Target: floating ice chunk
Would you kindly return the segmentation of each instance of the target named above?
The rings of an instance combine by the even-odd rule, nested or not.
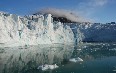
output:
[[[116,70],[112,70],[115,71],[116,71]]]
[[[78,57],[79,58],[75,58],[69,59],[69,61],[74,62],[80,62],[84,60],[82,59]]]
[[[116,67],[114,66],[115,69],[111,71],[116,71]]]
[[[108,50],[115,51],[116,51],[116,48],[112,48],[114,49],[110,49]]]
[[[87,46],[82,47],[85,48],[87,48]]]
[[[55,64],[53,65],[49,65],[49,69],[54,69],[59,67]]]
[[[44,64],[46,65],[42,65],[37,68],[38,69],[40,69],[44,71],[49,69],[52,69],[50,70],[60,67],[55,64],[53,65]]]
[[[48,65],[42,65],[37,68],[37,69],[46,70],[48,69]]]
[[[76,62],[78,61],[74,58],[68,60],[72,62]]]
[[[81,49],[76,49],[79,51],[81,51]]]

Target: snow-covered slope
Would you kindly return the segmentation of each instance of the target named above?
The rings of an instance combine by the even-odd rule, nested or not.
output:
[[[82,40],[86,42],[116,42],[116,24],[102,24],[96,23],[98,24],[94,23],[93,24],[87,25],[80,25],[79,28],[81,32],[84,36]]]
[[[47,44],[60,43],[64,44],[69,43],[67,44],[72,43],[74,43],[75,42],[74,35],[70,27],[70,26],[65,25],[67,26],[63,27],[65,26],[61,23],[59,22],[53,22],[53,17],[52,19],[51,14],[43,15],[32,15],[24,17],[21,17],[17,15],[11,14],[0,12],[0,46],[4,46],[2,45],[9,46],[15,46],[30,45]]]

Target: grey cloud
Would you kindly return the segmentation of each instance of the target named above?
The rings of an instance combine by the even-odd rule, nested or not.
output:
[[[76,16],[77,11],[76,13],[72,12],[69,10],[60,9],[52,8],[47,8],[43,9],[36,13],[40,13],[44,14],[48,13],[46,14],[52,14],[54,16],[59,17],[63,17],[67,18],[67,19],[72,21],[75,22],[86,22],[90,21],[82,17],[78,14]]]

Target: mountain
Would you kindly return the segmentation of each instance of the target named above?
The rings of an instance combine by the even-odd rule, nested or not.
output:
[[[84,36],[82,40],[82,41],[87,42],[116,42],[116,24],[108,23],[110,24],[108,24],[94,23],[93,24],[89,24],[89,25],[86,24],[78,26],[76,27],[80,27],[79,28],[81,32]]]

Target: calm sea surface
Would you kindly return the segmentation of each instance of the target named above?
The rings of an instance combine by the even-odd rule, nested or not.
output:
[[[0,73],[116,73],[116,43],[84,43],[76,46],[72,45],[59,45],[61,44],[53,45],[44,45],[34,46],[16,47],[10,48],[6,47],[4,48],[0,48]],[[56,64],[60,67],[52,70],[41,71],[43,70],[38,70],[37,67],[44,64]],[[71,62],[68,60],[72,58],[76,58],[79,57],[84,60],[82,61],[84,62]]]

